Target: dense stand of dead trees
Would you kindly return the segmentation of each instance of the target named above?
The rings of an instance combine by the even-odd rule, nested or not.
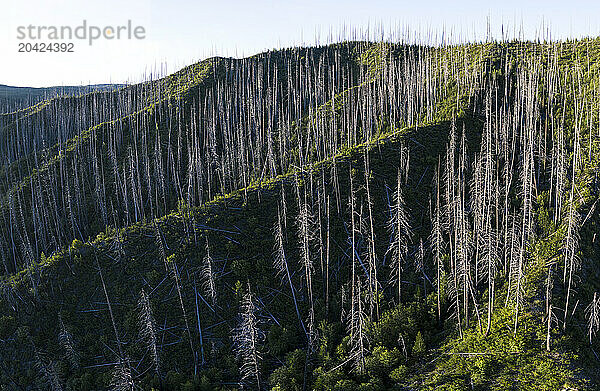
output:
[[[31,265],[43,253],[48,255],[75,239],[85,240],[109,226],[121,227],[167,214],[181,202],[193,206],[251,184],[333,156],[344,149],[369,140],[385,129],[415,125],[435,118],[437,104],[444,98],[446,84],[456,81],[466,89],[483,82],[484,69],[466,70],[472,58],[459,52],[454,57],[440,49],[406,46],[393,53],[390,47],[357,43],[333,47],[272,52],[242,60],[223,59],[207,61],[208,77],[198,88],[191,88],[184,99],[168,99],[159,82],[133,86],[118,92],[92,94],[83,98],[55,99],[35,113],[1,116],[0,158],[5,168],[0,179],[2,219],[0,223],[0,248],[4,273],[12,273]],[[365,56],[369,53],[384,60],[381,66],[370,65]]]
[[[217,196],[296,170],[287,193],[282,182],[273,229],[273,268],[291,300],[299,327],[306,338],[307,362],[316,342],[316,307],[324,302],[328,317],[334,261],[338,281],[344,261],[348,277],[341,285],[340,319],[348,326],[351,363],[363,373],[368,349],[368,322],[379,319],[381,296],[400,303],[410,300],[404,292],[409,284],[436,296],[438,322],[453,319],[460,333],[474,324],[488,334],[494,313],[499,306],[511,309],[515,334],[527,302],[528,271],[539,261],[546,269],[544,322],[547,332],[547,348],[551,349],[551,329],[558,312],[564,329],[577,309],[573,302],[582,265],[580,238],[584,201],[580,195],[587,165],[597,163],[599,89],[587,89],[581,79],[588,64],[575,50],[567,71],[557,64],[561,43],[549,43],[535,56],[513,57],[524,52],[506,50],[499,55],[499,66],[483,50],[470,52],[464,47],[397,46],[362,44],[272,52],[242,60],[223,59],[211,62],[209,79],[184,100],[160,100],[149,110],[141,111],[156,92],[140,86],[119,94],[107,93],[71,100],[55,100],[38,115],[2,117],[0,153],[3,166],[0,230],[0,253],[5,275],[34,266],[42,252],[49,254],[76,238],[85,239],[107,227],[118,228],[165,215],[174,209],[201,205]],[[378,217],[369,146],[342,171],[337,155],[349,148],[375,140],[381,133],[441,120],[450,123],[446,149],[432,170],[430,217],[419,227],[405,195],[412,175],[410,147],[401,145],[385,216],[388,230],[377,226]],[[261,362],[260,298],[249,282],[242,299],[238,323],[233,332],[241,363],[241,382],[262,387]],[[158,254],[175,289],[189,347],[194,360],[194,373],[205,363],[199,294],[193,281],[198,340],[186,306],[185,278],[175,259],[168,257],[160,228],[156,222],[153,227]],[[531,252],[538,233],[536,210],[544,195],[561,239],[560,251],[549,259],[537,260]],[[155,372],[160,378],[162,369],[150,296],[142,289],[138,305],[140,334]],[[116,341],[119,363],[114,372],[114,388],[133,388],[132,371],[122,350],[119,331],[100,264],[96,262]],[[218,307],[219,287],[214,255],[206,239],[200,274],[201,288],[211,309]],[[590,342],[600,328],[600,301],[595,293],[585,311]],[[345,234],[342,261],[330,258],[334,227]],[[74,366],[79,365],[72,338],[61,321],[61,341]],[[482,134],[473,133],[458,112],[468,110],[473,120],[482,122]],[[314,174],[310,164],[333,157],[330,172]],[[196,236],[194,222],[185,221],[187,233]],[[599,75],[588,70],[586,76],[598,83]],[[52,365],[41,366],[51,380]],[[442,296],[447,296],[449,309],[443,308]],[[384,249],[377,244],[390,238]]]

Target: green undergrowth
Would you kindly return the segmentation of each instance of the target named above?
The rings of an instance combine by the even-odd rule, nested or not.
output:
[[[441,292],[441,319],[438,319],[436,296],[426,284],[407,283],[404,302],[396,303],[393,286],[384,286],[379,293],[380,313],[377,320],[367,322],[368,347],[362,372],[357,369],[343,313],[347,309],[350,275],[348,243],[350,175],[362,214],[366,209],[365,180],[371,185],[376,254],[381,254],[381,281],[389,279],[388,224],[402,148],[410,149],[410,175],[403,190],[415,237],[427,237],[431,231],[428,220],[433,173],[444,155],[453,118],[459,133],[464,129],[469,160],[475,160],[485,122],[474,113],[482,98],[451,81],[444,87],[447,92],[434,111],[417,119],[418,127],[382,126],[370,140],[339,150],[335,156],[300,167],[274,178],[251,178],[247,187],[217,196],[200,206],[191,207],[182,200],[171,199],[172,207],[167,214],[120,229],[100,227],[87,242],[76,240],[19,272],[0,279],[0,384],[45,386],[39,375],[40,363],[51,363],[69,389],[86,391],[108,388],[118,351],[138,368],[135,381],[144,389],[187,390],[238,389],[239,367],[231,341],[232,330],[238,325],[240,305],[249,288],[257,298],[261,343],[263,385],[273,390],[577,390],[593,389],[598,378],[597,359],[585,335],[585,319],[579,314],[569,320],[573,326],[563,331],[554,321],[550,336],[551,350],[547,352],[544,285],[549,264],[560,266],[565,224],[554,222],[548,191],[540,190],[534,201],[536,227],[529,244],[522,305],[515,323],[516,306],[504,285],[498,284],[489,331],[485,304],[467,326],[457,330],[447,292]],[[297,191],[316,205],[319,196],[327,199],[331,210],[331,278],[327,302],[322,274],[316,272],[312,288],[315,293],[314,315],[317,329],[313,351],[309,352],[285,281],[273,266],[273,229],[282,205],[286,206],[287,218],[283,218],[286,250],[295,283],[299,311],[305,318],[310,306],[303,277],[297,227]],[[588,296],[600,288],[597,249],[594,239],[599,227],[598,214],[591,213],[581,232],[582,283],[576,288]],[[186,75],[166,81],[164,98],[185,109],[189,98],[220,72],[212,63],[192,67]],[[159,370],[148,365],[148,350],[139,337],[139,300],[142,289],[148,294],[156,323],[161,331]],[[504,72],[494,61],[514,43],[451,47],[431,54],[452,56],[462,50],[490,80]],[[576,182],[578,208],[584,215],[594,207],[599,153],[586,156]],[[212,304],[202,288],[202,269],[208,246],[215,263],[218,298]],[[374,78],[383,59],[402,49],[379,44],[366,51],[360,60]],[[83,132],[47,162],[50,167],[109,124],[102,124]],[[343,92],[298,125],[304,127],[334,112],[346,100]],[[72,336],[78,357],[76,366],[58,341],[62,323]],[[152,104],[130,117],[151,115],[156,107]],[[407,281],[421,281],[414,270],[407,269]],[[574,48],[582,53],[598,43],[594,41]],[[32,170],[24,184],[47,168]],[[315,256],[315,270],[322,268],[323,257]],[[488,302],[484,289],[479,302]],[[365,158],[371,171],[365,176]],[[568,117],[573,108],[564,108]]]

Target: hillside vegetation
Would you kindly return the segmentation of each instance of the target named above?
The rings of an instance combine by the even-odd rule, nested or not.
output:
[[[332,390],[593,390],[600,386],[600,250],[598,201],[600,192],[600,39],[562,42],[496,42],[443,46],[358,42],[272,51],[244,59],[210,58],[165,78],[110,91],[47,100],[25,109],[0,115],[0,385],[7,390],[207,390],[211,389]]]
[[[34,87],[17,87],[0,84],[0,110],[5,111],[12,111],[30,106],[46,99],[64,95],[78,95],[87,94],[94,91],[114,90],[122,86],[114,84],[105,84],[82,86],[67,86],[45,87],[36,88]]]

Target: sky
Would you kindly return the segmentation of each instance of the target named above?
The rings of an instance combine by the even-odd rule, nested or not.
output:
[[[154,75],[171,73],[187,65],[214,55],[240,57],[255,54],[265,50],[303,44],[323,43],[352,31],[385,31],[386,36],[398,31],[420,32],[412,36],[444,35],[463,40],[485,40],[489,25],[493,36],[520,34],[529,39],[540,37],[540,31],[550,31],[553,38],[600,36],[600,1],[513,0],[493,1],[483,0],[437,0],[433,1],[353,0],[338,1],[316,0],[280,0],[276,1],[224,0],[0,0],[0,80],[0,84],[35,87],[139,82]],[[44,39],[19,38],[18,27],[36,26],[68,26],[74,29],[85,21],[88,26],[117,28],[128,25],[144,27],[144,39],[98,39],[89,44],[88,40],[51,39],[44,29]],[[43,43],[73,43],[73,52],[18,52],[19,45]]]

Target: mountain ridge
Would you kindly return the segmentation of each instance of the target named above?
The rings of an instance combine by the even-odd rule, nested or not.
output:
[[[596,240],[599,158],[593,107],[597,107],[598,39],[563,43],[492,43],[441,48],[364,43],[270,52],[240,60],[213,59],[161,80],[139,85],[120,95],[98,95],[50,103],[45,111],[6,121],[0,129],[9,138],[13,127],[30,132],[20,140],[48,140],[36,117],[47,116],[49,130],[70,118],[82,118],[46,153],[33,142],[28,150],[7,149],[2,184],[3,230],[0,335],[6,350],[0,353],[0,384],[21,389],[272,389],[594,389],[599,381],[593,315],[598,285],[598,244]]]

